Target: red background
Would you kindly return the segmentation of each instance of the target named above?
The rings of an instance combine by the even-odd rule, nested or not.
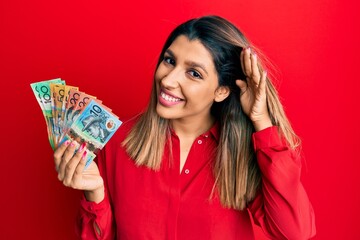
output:
[[[359,157],[355,156],[356,147],[359,147],[359,86],[359,7],[346,1],[306,1],[302,0],[258,1],[212,0],[194,2],[189,0],[129,1],[82,1],[0,0],[0,57],[2,146],[0,183],[1,187],[0,204],[1,208],[0,239],[74,239],[74,220],[78,205],[79,192],[64,187],[57,180],[43,117],[29,85],[33,82],[59,77],[65,79],[69,85],[79,86],[81,90],[97,96],[121,118],[135,114],[145,107],[149,94],[155,63],[167,35],[178,24],[190,18],[205,14],[217,14],[227,18],[241,28],[247,35],[275,64],[279,70],[279,91],[289,117],[296,131],[303,140],[303,148],[306,159],[302,178],[316,213],[317,239],[360,239],[358,227],[360,210],[359,177]],[[260,230],[256,228],[257,239],[265,239]]]

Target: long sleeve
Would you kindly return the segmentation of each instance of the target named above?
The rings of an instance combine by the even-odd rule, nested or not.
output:
[[[248,208],[253,215],[254,221],[257,225],[261,226],[265,234],[272,239],[285,239],[298,240],[308,239],[316,234],[314,213],[311,204],[300,180],[301,170],[301,159],[280,140],[277,127],[271,127],[253,134],[253,143],[257,158],[258,164],[262,174],[262,185],[260,190],[254,201],[249,204]]]
[[[105,188],[105,198],[100,203],[90,202],[86,200],[84,196],[82,198],[80,202],[80,208],[77,220],[77,225],[76,227],[77,233],[80,239],[93,239],[102,240],[115,239],[115,222],[113,218],[112,210],[107,189],[107,183],[104,164],[105,166],[105,151],[101,151],[97,157],[97,161],[100,172],[104,180]]]

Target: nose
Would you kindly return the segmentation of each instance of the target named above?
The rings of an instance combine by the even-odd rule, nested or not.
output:
[[[161,80],[161,84],[164,88],[169,89],[173,89],[178,87],[179,86],[179,82],[181,78],[181,72],[179,69],[173,68],[175,69],[171,69]]]

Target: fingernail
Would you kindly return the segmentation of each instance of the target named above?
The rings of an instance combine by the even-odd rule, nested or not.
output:
[[[253,53],[252,54],[253,58],[257,59],[255,58],[257,58],[257,54],[255,52]]]
[[[249,53],[251,53],[251,49],[249,45],[246,49]]]
[[[76,145],[76,141],[72,141],[70,145],[72,147],[74,147]]]
[[[82,156],[82,160],[86,159],[87,151],[85,151]]]
[[[65,146],[68,146],[70,144],[70,140],[66,140],[64,143]]]
[[[263,73],[265,75],[267,75],[267,70],[264,70]]]
[[[84,149],[86,145],[86,142],[83,142],[80,147],[79,150],[79,152],[82,152]]]

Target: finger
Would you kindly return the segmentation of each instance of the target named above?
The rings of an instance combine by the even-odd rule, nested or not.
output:
[[[259,91],[261,95],[262,93],[262,96],[265,96],[266,92],[266,84],[267,72],[266,70],[262,72],[261,78],[259,84]]]
[[[63,181],[65,173],[65,168],[70,159],[74,156],[75,149],[77,148],[78,144],[75,140],[73,141],[72,141],[66,149],[62,157],[58,170],[58,179],[61,181]]]
[[[251,77],[252,69],[250,56],[251,52],[250,48],[246,48],[243,55],[244,72],[247,77]]]
[[[236,80],[236,84],[240,89],[240,95],[241,95],[246,92],[248,87],[246,81],[242,80]]]
[[[67,163],[65,169],[64,177],[63,182],[64,185],[69,187],[73,187],[72,185],[72,181],[73,175],[77,166],[79,163],[83,155],[86,150],[86,143],[84,142],[80,147],[76,153]]]
[[[244,55],[245,51],[246,48],[243,48],[240,54],[240,60],[242,71],[244,74],[245,75],[244,59]]]
[[[251,67],[252,71],[251,80],[255,86],[257,86],[259,85],[260,77],[260,72],[258,66],[257,55],[254,51],[254,53],[252,53],[250,57],[251,61]]]
[[[53,157],[54,156],[55,167],[57,171],[58,171],[61,160],[64,153],[66,149],[69,145],[71,141],[72,140],[66,140],[63,144],[59,145],[61,146],[59,147],[55,150]]]
[[[77,165],[75,171],[73,175],[72,181],[75,183],[80,182],[82,178],[82,175],[84,171],[87,160],[87,151],[85,150],[81,156],[80,160]],[[86,190],[85,187],[87,186],[81,186],[85,189],[82,190]]]

